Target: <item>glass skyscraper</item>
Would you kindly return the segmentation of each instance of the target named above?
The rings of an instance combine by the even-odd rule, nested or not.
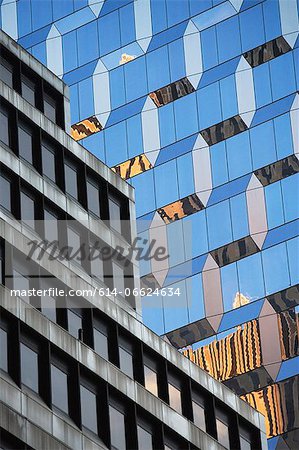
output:
[[[142,285],[147,295],[142,298],[144,323],[169,341],[216,378],[222,381],[266,415],[270,449],[299,449],[298,369],[299,365],[298,336],[298,253],[299,99],[298,0],[44,0],[1,0],[1,28],[70,86],[72,136],[135,187],[139,237],[155,239],[166,247],[169,259],[144,261],[141,265]],[[164,287],[172,287],[174,295],[164,295]]]

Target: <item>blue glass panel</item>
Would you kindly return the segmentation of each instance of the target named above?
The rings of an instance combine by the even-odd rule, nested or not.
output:
[[[169,62],[168,55],[167,46],[146,54],[146,62],[148,82],[148,88],[150,92],[169,84],[170,83]]]
[[[63,17],[72,13],[74,9],[73,6],[73,2],[68,0],[61,0],[57,1],[52,1],[53,7],[53,20],[55,21]]]
[[[280,436],[278,436],[267,440],[268,448],[268,450],[276,450],[278,441],[280,438]],[[271,1],[272,3],[272,0]]]
[[[294,63],[295,68],[296,80],[297,90],[299,90],[299,48],[297,48],[293,51]],[[299,40],[297,37],[297,42],[299,46]]]
[[[105,0],[102,8],[100,12],[100,17],[105,15],[109,13],[126,5],[127,4],[132,2],[132,0]]]
[[[151,225],[152,220],[155,214],[155,211],[151,212],[142,216],[137,219],[137,233],[139,234],[149,229]]]
[[[299,239],[295,238],[287,242],[287,248],[289,267],[291,280],[291,284],[294,285],[299,283],[299,261],[298,257],[299,253]]]
[[[257,318],[261,310],[263,303],[263,299],[244,306],[230,312],[226,313],[223,317],[220,325],[218,331],[219,332],[229,329],[238,325]]]
[[[159,0],[158,2],[155,0],[151,0],[151,10],[152,22],[153,34],[159,33],[167,27],[166,3],[165,0]]]
[[[223,120],[227,119],[234,116],[238,113],[238,102],[237,98],[235,81],[235,77],[236,76],[232,75],[228,77],[221,80],[220,81],[221,102],[222,108],[222,114]]]
[[[285,211],[285,218],[286,222],[296,219],[299,215],[299,204],[298,200],[299,184],[299,174],[296,174],[282,180],[281,182],[282,188],[283,200]]]
[[[165,328],[166,332],[180,327],[188,323],[188,310],[187,295],[186,290],[185,281],[177,283],[172,286],[175,289],[180,289],[181,296],[167,296],[163,297]]]
[[[31,32],[32,31],[31,12],[31,3],[26,0],[20,0],[16,3],[17,7],[18,27],[18,29],[19,37],[23,36]]]
[[[264,22],[266,41],[269,41],[281,35],[282,34],[281,30],[280,19],[279,2],[273,2],[272,0],[268,0],[263,3]]]
[[[172,160],[160,166],[153,168],[154,172],[156,193],[156,199],[158,207],[164,206],[172,202],[177,200],[179,198],[178,191],[178,183],[176,173],[176,161]]]
[[[176,1],[174,5],[173,0],[167,0],[166,3],[168,26],[170,27],[182,21],[188,17],[189,15],[189,2],[187,1]]]
[[[111,113],[107,122],[107,126],[110,126],[125,119],[138,113],[141,112],[142,109],[146,100],[146,97],[143,97],[139,99],[130,103],[128,103],[121,107],[115,110]]]
[[[257,4],[261,3],[265,0],[243,0],[243,2],[240,9],[241,12],[247,10],[247,9],[252,7],[256,5]]]
[[[272,121],[270,121],[253,128],[250,131],[251,146],[252,150],[253,168],[254,170],[260,168],[273,162],[276,160],[276,149],[274,135],[274,130]]]
[[[200,0],[202,1],[194,0],[189,0],[190,6],[190,12],[191,16],[197,14],[198,14],[212,7],[212,0]]]
[[[142,300],[142,316],[144,325],[148,327],[155,332],[160,335],[165,333],[164,320],[164,314],[162,300],[162,296],[161,295],[157,296],[143,297]]]
[[[230,75],[234,74],[237,68],[238,64],[240,60],[240,56],[231,60],[221,64],[207,71],[205,71],[200,81],[199,86],[201,88],[229,76]]]
[[[135,40],[135,26],[134,9],[134,5],[135,4],[131,3],[124,7],[119,10],[120,14],[120,25],[121,41],[121,45],[124,46],[131,42]]]
[[[78,84],[76,84],[69,87],[70,97],[70,101],[72,105],[71,112],[71,124],[77,123],[79,120],[79,101]]]
[[[222,202],[208,208],[207,209],[208,232],[209,242],[209,248],[214,249],[222,246],[232,241],[232,229],[229,204],[229,200]],[[221,222],[221,227],[218,226]]]
[[[193,170],[193,166],[192,153],[189,153],[182,156],[177,159],[177,170],[179,189],[179,197],[182,198],[194,193],[195,188],[194,185]],[[187,173],[190,176],[186,176]]]
[[[70,71],[71,71],[77,67],[78,67],[77,41],[77,35],[76,30],[72,32],[68,33],[62,37],[63,59],[64,74]]]
[[[246,131],[226,140],[227,157],[228,163],[229,179],[234,179],[247,173],[251,171],[252,169],[251,153],[250,148],[249,132]]]
[[[247,175],[230,182],[218,187],[214,188],[208,202],[208,206],[210,206],[221,201],[229,198],[240,193],[245,191],[248,185],[251,175],[252,174]]]
[[[218,23],[222,21],[231,16],[236,14],[236,10],[235,10],[230,2],[226,1],[225,2],[216,7],[206,11],[192,18],[192,20],[195,24],[197,28],[201,31]]]
[[[45,27],[34,32],[29,35],[19,39],[18,43],[25,48],[28,48],[36,45],[46,40],[47,37],[51,27],[51,25],[50,25],[45,26]]]
[[[140,57],[124,65],[125,76],[126,96],[127,102],[129,102],[148,93],[148,90],[146,76],[146,72],[145,57]]]
[[[254,68],[253,71],[254,83],[255,93],[256,107],[259,108],[271,102],[272,101],[272,97],[269,66],[268,64],[262,64],[259,66]]]
[[[272,103],[257,110],[252,121],[251,126],[252,127],[270,119],[278,115],[285,113],[289,111],[293,103],[295,96],[296,95],[292,94],[282,99]]]
[[[258,46],[265,42],[265,35],[262,8],[261,4],[253,8],[251,8],[240,14],[240,24],[242,47],[242,51],[245,52]]]
[[[104,133],[100,132],[91,135],[82,141],[82,145],[94,155],[102,161],[106,163],[105,154],[104,137]]]
[[[299,235],[299,219],[291,222],[289,222],[279,227],[269,231],[267,235],[266,239],[263,245],[263,249],[264,249],[277,244],[293,238]]]
[[[193,147],[197,137],[197,134],[195,134],[182,140],[174,143],[166,147],[162,148],[156,161],[155,165],[159,165],[169,160],[184,154],[190,151]],[[163,130],[163,134],[161,137],[161,142],[164,141],[164,129],[162,129],[162,123],[160,120],[160,134]],[[169,124],[166,126],[172,127],[171,119],[169,117]],[[164,110],[164,108],[160,108],[160,110]],[[175,141],[174,137],[172,140]]]
[[[204,317],[204,306],[203,293],[202,278],[201,274],[188,278],[186,281],[187,292],[188,304],[188,322],[192,322],[191,323]]]
[[[204,30],[201,34],[201,44],[203,64],[204,70],[210,69],[218,64],[218,52],[217,47],[216,30],[216,26]]]
[[[32,55],[39,60],[42,64],[46,65],[47,63],[46,46],[45,42],[43,42],[39,44],[34,46],[32,49]]]
[[[66,84],[71,85],[80,81],[84,79],[85,78],[90,77],[94,72],[97,62],[96,60],[95,60],[75,70],[73,70],[67,74],[63,77],[63,80]]]
[[[269,62],[271,79],[273,98],[274,101],[288,95],[288,94],[293,93],[296,89],[295,73],[294,68],[293,56],[291,52],[289,52],[279,57],[274,59]]]
[[[174,113],[174,108],[173,103],[169,103],[163,107],[158,109],[160,136],[161,148],[166,147],[159,155],[156,164],[160,164],[176,156],[171,150],[167,152],[167,146],[176,140],[175,130]],[[172,148],[174,144],[170,147]]]
[[[274,119],[274,124],[275,136],[277,152],[278,159],[282,159],[287,156],[292,154],[294,152],[293,145],[292,131],[290,119],[290,114],[284,114]]]
[[[245,296],[252,301],[262,298],[265,294],[265,289],[264,285],[263,272],[260,253],[256,253],[237,262],[237,266],[239,279],[240,293]]]
[[[182,78],[186,76],[185,59],[183,41],[182,39],[178,39],[168,45],[169,57],[170,77],[170,81],[173,82]]]
[[[120,123],[105,129],[105,138],[107,165],[111,167],[120,162],[126,161],[128,158],[127,146],[126,131],[126,126],[125,122],[120,122]]]
[[[169,262],[169,266],[172,267],[183,262],[184,260],[184,249],[183,230],[183,226],[182,221],[177,221],[170,223],[167,227],[167,238],[168,246]]]
[[[151,273],[151,262],[149,259],[141,257],[139,263],[140,277],[141,277],[150,273]],[[141,256],[145,255],[146,249],[146,244],[143,248],[143,246],[146,242],[150,242],[150,238],[148,229],[140,234],[139,232],[138,238],[142,239],[140,240],[138,245],[144,249]],[[150,221],[149,224],[150,226]]]
[[[129,158],[131,158],[136,155],[143,153],[142,127],[141,122],[141,115],[137,115],[127,119],[127,126],[128,148],[128,154]]]
[[[153,187],[154,185],[154,177],[153,170],[148,170],[150,171],[145,172],[141,175],[137,176],[132,179],[132,184],[135,189],[136,207],[136,212],[137,218],[141,216],[156,209],[156,205],[154,191]]]
[[[280,225],[284,222],[284,216],[282,198],[281,185],[280,181],[269,185],[264,188],[266,203],[266,208],[268,225],[269,229],[273,228]]]
[[[196,94],[192,93],[174,102],[174,108],[176,129],[176,133],[177,141],[191,135],[198,131],[198,122],[197,111]],[[188,114],[185,112],[188,111]]]
[[[187,25],[187,21],[184,22],[171,28],[169,28],[162,32],[154,36],[153,37],[150,43],[148,50],[150,52],[171,42],[182,37],[186,29]]]
[[[230,199],[231,214],[232,220],[233,240],[237,240],[241,238],[249,235],[248,219],[247,214],[247,208],[246,197],[245,193],[235,196]]]
[[[78,49],[79,65],[85,64],[95,59],[99,56],[99,52],[97,34],[97,24],[95,20],[89,24],[79,28],[77,31],[78,43]]]
[[[165,286],[169,285],[175,282],[180,281],[192,275],[199,274],[202,270],[207,258],[207,255],[202,255],[197,257],[190,261],[187,261],[170,268],[167,275],[164,285]]]
[[[201,89],[197,93],[199,120],[200,128],[201,130],[218,123],[222,121],[222,116],[220,100],[219,84],[218,82]]]
[[[286,245],[287,244],[283,243],[276,246],[270,248],[262,252],[262,257],[266,290],[266,295],[282,290],[290,286],[290,278],[289,274],[287,256],[286,249]]]
[[[218,47],[219,55],[218,53],[220,63],[224,61],[232,58],[240,54],[241,52],[240,32],[239,27],[238,17],[233,17],[223,22],[221,22],[216,26]]]
[[[206,215],[206,211],[203,210],[183,220],[184,225],[186,223],[185,230],[186,228],[185,239],[186,242],[191,239],[192,247],[192,255],[193,257],[205,254],[208,250],[207,230]],[[191,223],[191,237],[190,234],[190,221]]]
[[[52,1],[50,0],[44,0],[43,2],[43,6],[41,9],[40,4],[40,0],[31,0],[32,21],[33,31],[34,31],[48,24],[52,23],[53,20],[52,15]]]
[[[92,78],[88,78],[78,83],[79,95],[79,107],[80,119],[78,120],[82,120],[94,114],[93,89],[93,87]],[[91,101],[86,101],[87,97]]]
[[[236,262],[228,265],[221,268],[221,278],[222,294],[224,311],[229,311],[233,309],[233,305],[236,294],[240,291],[238,277]]]
[[[108,53],[120,47],[120,36],[119,21],[119,17],[118,10],[102,17],[98,20],[99,36],[99,43],[101,55]],[[103,7],[101,12],[102,14]]]
[[[298,356],[285,361],[283,361],[277,377],[276,380],[277,382],[291,377],[294,376],[298,375],[299,371],[299,356]]]
[[[110,87],[111,109],[115,109],[125,104],[126,101],[125,96],[125,87],[124,68],[125,67],[121,66],[114,69],[109,72],[110,83]]]
[[[88,4],[88,0],[74,0],[74,9],[76,10],[80,9],[84,7]]]
[[[60,32],[60,33],[65,34],[71,31],[76,30],[80,27],[95,19],[95,17],[93,13],[90,8],[85,8],[79,11],[78,11],[71,15],[65,17],[57,22],[55,25]],[[88,38],[91,39],[91,37]]]
[[[226,183],[228,180],[228,169],[227,164],[226,147],[226,143],[227,142],[223,141],[210,147],[211,167],[212,171],[212,175],[213,187]]]

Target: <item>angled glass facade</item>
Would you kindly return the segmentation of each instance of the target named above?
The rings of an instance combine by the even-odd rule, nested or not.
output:
[[[169,341],[214,376],[224,382],[266,415],[270,450],[283,448],[284,440],[291,449],[298,449],[299,408],[298,403],[298,280],[299,146],[298,1],[294,0],[105,0],[43,1],[43,9],[37,0],[3,1],[1,5],[1,27],[70,86],[72,136],[135,187],[139,237],[154,238],[168,249],[169,259],[161,261],[143,261],[141,265],[142,284],[145,293],[158,294],[143,296],[143,321],[156,332],[166,335]],[[6,84],[12,83],[10,68],[4,63],[2,73]],[[166,286],[179,291],[180,295],[164,296]],[[44,111],[53,111],[53,105],[44,105]]]

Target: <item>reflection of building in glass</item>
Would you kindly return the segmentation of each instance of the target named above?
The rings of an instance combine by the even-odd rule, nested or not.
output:
[[[237,292],[234,299],[233,304],[233,309],[235,309],[247,304],[250,302],[250,299],[241,293],[239,292]]]
[[[177,1],[173,8],[173,0],[136,0],[93,2],[85,0],[72,2],[45,1],[42,13],[34,0],[26,2],[6,2],[1,5],[2,28],[58,75],[70,86],[72,135],[135,187],[140,237],[156,236],[168,248],[169,260],[160,264],[154,261],[141,264],[142,285],[152,289],[170,286],[181,289],[179,297],[152,296],[143,299],[143,318],[146,325],[167,338],[177,348],[191,346],[196,353],[203,344],[207,350],[214,338],[224,346],[235,329],[239,333],[255,320],[259,331],[261,354],[254,357],[261,361],[258,369],[253,369],[255,359],[249,363],[250,370],[240,374],[246,395],[259,391],[261,386],[274,386],[298,376],[298,334],[294,325],[295,309],[298,304],[298,121],[298,2],[294,0],[237,0]],[[284,439],[293,446],[297,420],[284,420],[271,436],[271,450],[282,447]],[[290,354],[281,346],[282,336],[289,331],[294,346]],[[237,291],[251,299],[237,309],[232,306]],[[247,350],[248,341],[242,339],[242,354],[256,354],[256,347]],[[289,406],[296,401],[292,389],[286,389]],[[120,64],[123,54],[135,56],[133,60]],[[214,373],[224,363],[212,359]]]

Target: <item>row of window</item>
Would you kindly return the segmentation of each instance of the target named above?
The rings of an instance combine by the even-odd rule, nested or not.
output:
[[[64,129],[64,111],[63,96],[40,77],[39,77],[22,62],[1,46],[0,49],[1,53],[0,62],[0,79],[12,89],[18,92],[28,103],[37,108],[50,120]]]
[[[130,448],[137,448],[143,450],[188,448],[186,443],[165,431],[164,445],[161,445],[162,434],[153,419],[124,398],[119,397],[111,388],[107,387],[103,381],[60,351],[25,326],[5,313],[1,315],[3,322],[0,329],[1,357],[0,362],[1,370],[8,373],[20,387],[36,394],[54,410],[71,418],[77,426],[99,436],[110,448],[122,450]],[[258,433],[208,393],[202,391],[196,386],[189,385],[191,400],[184,405],[181,396],[186,387],[181,383],[179,378],[167,362],[163,359],[165,368],[165,387],[167,391],[170,405],[180,413],[189,408],[189,413],[185,415],[199,427],[216,438],[224,447],[243,450],[255,450],[260,448]],[[152,355],[144,353],[143,361],[144,386],[157,396],[159,388],[157,384],[157,371]],[[137,365],[123,337],[119,334],[119,360],[126,372],[133,371],[133,365]],[[102,354],[108,342],[101,337],[98,342]],[[105,423],[105,417],[109,417],[108,423]],[[113,342],[110,338],[109,343]]]
[[[54,183],[64,192],[78,202],[89,212],[96,218],[100,218],[104,220],[110,220],[110,225],[119,233],[123,232],[121,221],[129,218],[127,199],[122,196],[93,171],[88,169],[79,159],[77,159],[65,149],[55,143],[36,126],[30,123],[14,109],[2,107],[0,111],[0,140],[14,151],[16,155],[31,165],[44,177]]]

